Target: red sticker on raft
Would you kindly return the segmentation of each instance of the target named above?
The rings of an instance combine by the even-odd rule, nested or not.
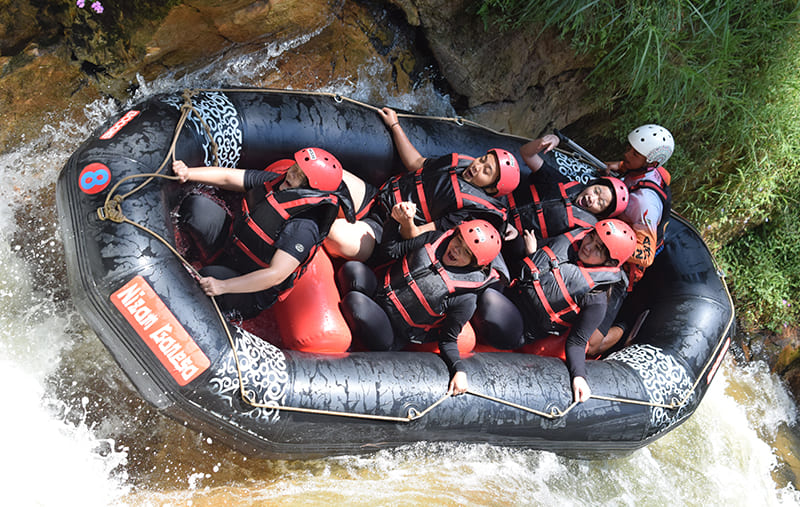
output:
[[[84,167],[79,176],[79,187],[84,193],[92,195],[100,192],[107,187],[111,179],[110,169],[105,165],[101,163],[91,163]]]
[[[141,276],[137,276],[111,295],[111,301],[130,324],[180,386],[186,385],[206,370],[211,365],[207,357],[148,283]]]
[[[707,376],[707,384],[711,384],[710,383],[720,365],[722,360],[726,353],[730,345],[731,340],[728,336],[714,364],[710,370]]]
[[[118,132],[134,118],[140,113],[136,110],[129,111],[121,118],[109,129],[98,138],[104,140],[108,140],[114,137],[114,135]]]

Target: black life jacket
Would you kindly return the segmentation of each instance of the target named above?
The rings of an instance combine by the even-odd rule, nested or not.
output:
[[[534,184],[518,187],[509,197],[509,221],[520,231],[533,229],[535,235],[540,238],[549,238],[577,228],[591,227],[598,222],[595,215],[577,205],[573,201],[587,185],[575,181],[558,183],[557,187],[550,187],[550,193],[545,188],[541,193]]]
[[[436,240],[421,247],[394,262],[387,268],[383,277],[383,287],[379,289],[376,299],[387,312],[395,328],[413,335],[420,335],[438,326],[446,317],[447,301],[450,297],[461,294],[479,292],[500,278],[494,269],[455,270],[444,265],[437,255],[437,250],[445,246],[453,234],[453,230],[449,230]]]
[[[548,333],[564,333],[582,310],[574,300],[590,291],[603,289],[623,279],[624,275],[618,267],[596,266],[587,266],[578,260],[577,254],[582,239],[592,229],[583,229],[565,233],[553,238],[531,255],[524,258],[519,276],[513,283],[525,323],[525,329],[538,338]]]
[[[284,179],[282,177],[247,191],[242,201],[241,212],[233,222],[231,238],[234,246],[244,254],[239,258],[250,265],[241,267],[243,271],[252,271],[268,267],[276,249],[274,244],[289,219],[299,217],[312,219],[319,226],[320,240],[312,249],[307,258],[278,288],[283,291],[292,287],[296,279],[300,277],[328,232],[339,211],[340,199],[335,193],[306,188],[298,188],[283,190],[274,190]]]
[[[384,219],[389,218],[393,205],[407,200],[416,204],[418,212],[415,222],[419,225],[431,222],[457,210],[468,210],[473,219],[484,219],[490,222],[497,230],[502,231],[507,217],[507,201],[502,197],[494,197],[487,194],[484,190],[461,179],[458,175],[475,159],[452,153],[450,167],[446,169],[422,168],[414,172],[393,177],[381,188],[376,205],[382,207],[379,211]]]

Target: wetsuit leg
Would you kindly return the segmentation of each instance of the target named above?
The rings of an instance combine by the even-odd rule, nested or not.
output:
[[[372,269],[362,262],[354,261],[348,261],[343,264],[337,272],[336,279],[340,294],[344,295],[352,291],[358,291],[370,297],[374,295],[377,288],[377,279]]]
[[[215,255],[224,245],[230,228],[231,219],[225,209],[213,200],[203,195],[193,194],[186,197],[182,203],[179,211],[182,223],[193,237],[203,256],[208,259]]]
[[[224,313],[229,314],[246,319],[255,317],[265,308],[260,301],[262,293],[268,293],[270,291],[262,291],[261,293],[234,293],[215,296],[220,308]],[[200,270],[200,274],[205,277],[213,277],[222,280],[233,278],[242,274],[226,266],[214,265],[210,265]]]
[[[353,338],[358,340],[371,350],[378,350],[382,351],[394,349],[394,333],[388,316],[378,304],[369,297],[359,291],[352,291],[345,295],[341,304],[342,313],[353,335]]]
[[[479,296],[475,313],[471,321],[475,330],[476,336],[488,344],[496,348],[506,350],[519,348],[524,345],[523,324],[522,316],[515,304],[496,289],[488,288]]]

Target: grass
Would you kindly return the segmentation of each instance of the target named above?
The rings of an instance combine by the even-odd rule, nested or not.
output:
[[[728,1],[645,0],[618,2],[607,0],[476,0],[476,9],[486,25],[512,30],[540,30],[552,26],[573,43],[575,51],[590,54],[596,63],[588,78],[593,90],[592,100],[607,104],[615,119],[607,128],[621,138],[634,126],[654,121],[671,129],[678,143],[675,155],[669,162],[677,210],[698,226],[728,275],[744,328],[766,327],[776,332],[800,318],[800,263],[793,252],[800,243],[800,208],[796,199],[800,192],[800,43],[798,3],[790,1]]]

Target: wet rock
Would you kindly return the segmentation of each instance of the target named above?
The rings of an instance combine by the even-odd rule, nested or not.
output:
[[[14,55],[41,34],[41,29],[37,21],[37,10],[28,2],[19,2],[7,0],[0,0],[0,55]]]
[[[590,69],[590,59],[575,54],[568,42],[560,39],[552,29],[541,32],[539,27],[522,30],[501,31],[496,27],[485,28],[481,19],[473,12],[475,5],[467,0],[395,0],[395,4],[401,6],[411,22],[413,12],[417,13],[429,45],[439,64],[439,68],[455,91],[467,100],[462,115],[502,131],[525,135],[538,135],[550,125],[562,127],[597,109],[598,105],[584,99],[587,92],[582,79]]]
[[[285,40],[316,32],[330,24],[336,13],[327,2],[313,2],[293,0],[286,0],[279,2],[259,1],[255,2],[243,0],[223,3],[207,0],[198,0],[184,3],[173,8],[144,45],[145,58],[139,65],[135,64],[126,69],[124,74],[139,73],[149,80],[168,69],[179,67],[190,71],[208,64],[209,60],[225,50],[241,45],[249,46],[254,51],[258,45],[263,48],[272,40]]]
[[[741,333],[736,335],[736,340],[744,355],[743,359],[747,361],[757,360],[766,362],[772,371],[784,379],[796,402],[800,403],[800,329],[788,325],[781,333],[772,333],[762,330],[755,332]]]
[[[79,67],[74,82],[58,84],[70,91],[89,83],[103,93],[121,100],[128,96],[131,84],[142,78],[149,81],[169,72],[179,76],[203,68],[213,59],[249,55],[271,60],[262,75],[252,76],[252,85],[314,89],[335,83],[346,83],[365,69],[378,74],[378,81],[386,83],[386,89],[376,91],[376,102],[382,92],[402,94],[411,90],[417,76],[434,63],[461,115],[498,130],[534,137],[553,126],[562,127],[592,112],[597,106],[582,100],[587,61],[574,56],[567,43],[550,32],[485,30],[481,20],[469,11],[471,4],[465,0],[394,0],[386,4],[297,0],[268,1],[236,0],[222,3],[215,0],[192,0],[175,5],[145,1],[125,12],[108,8],[101,15],[68,3],[47,2],[33,28],[27,31],[6,16],[2,33],[15,33],[5,47],[61,30],[68,58],[61,65]],[[388,6],[408,22],[407,37],[399,35],[403,30],[387,22],[384,10]],[[4,74],[27,65],[34,56],[28,55],[1,62]],[[12,9],[23,19],[31,18],[31,2],[15,2]],[[37,80],[30,66],[26,71],[27,78]],[[413,40],[416,34],[425,34],[425,41]],[[291,40],[290,48],[280,46]]]
[[[162,16],[157,10],[148,11],[147,1],[139,6],[142,12],[150,12],[152,18],[144,17],[140,11],[129,13],[114,12],[109,8],[102,14],[92,13],[68,3],[60,10],[48,10],[38,23],[62,27],[63,38],[48,48],[33,42],[13,55],[0,57],[0,120],[0,149],[8,149],[49,122],[48,113],[71,110],[70,116],[102,94],[122,101],[129,96],[131,87],[140,77],[150,81],[170,72],[178,76],[207,66],[213,59],[248,55],[268,61],[262,74],[253,76],[247,85],[302,89],[316,89],[338,83],[346,84],[365,69],[375,72],[378,80],[387,83],[386,91],[401,94],[410,92],[414,80],[409,74],[417,70],[418,60],[412,52],[412,41],[403,39],[394,25],[376,19],[376,10],[354,2],[305,1],[298,0],[217,2],[213,0],[193,0],[166,10]],[[45,31],[38,29],[12,40],[21,41],[42,36]],[[12,24],[7,20],[0,33],[8,33]],[[48,87],[32,87],[30,83],[47,83]],[[17,11],[22,12],[28,3],[21,2]]]
[[[800,404],[800,363],[796,363],[790,367],[782,377],[786,382],[789,389],[792,394],[794,399],[797,404]]]
[[[15,69],[0,78],[0,146],[4,150],[26,140],[32,140],[41,133],[42,126],[51,122],[55,118],[62,120],[80,122],[85,121],[83,110],[87,104],[101,97],[99,91],[83,73],[79,67],[66,64],[67,56],[63,51],[47,51],[26,59],[17,64],[7,63],[7,67],[14,65]],[[47,86],[35,86],[38,82]]]

